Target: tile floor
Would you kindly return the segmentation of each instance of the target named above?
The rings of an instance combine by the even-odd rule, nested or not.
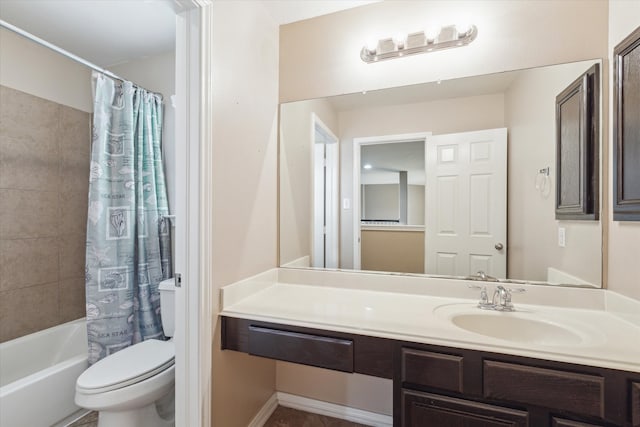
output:
[[[80,419],[67,426],[68,427],[97,427],[98,419],[98,413],[96,412],[90,412],[90,413],[86,415]]]
[[[325,416],[310,413],[289,408],[278,406],[267,422],[264,425],[264,427],[367,427],[365,425]]]
[[[310,413],[280,406],[279,406],[264,425],[264,427],[368,427],[364,425],[329,417]],[[97,427],[97,412],[92,412],[79,420],[69,425],[68,427]]]

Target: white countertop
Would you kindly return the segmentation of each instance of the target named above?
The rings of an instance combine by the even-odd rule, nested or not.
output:
[[[524,286],[530,295],[514,294],[513,301],[517,311],[512,313],[482,311],[476,307],[478,291],[469,289],[465,281],[428,278],[404,278],[397,276],[305,270],[276,269],[221,289],[222,316],[234,317],[387,338],[405,341],[494,352],[636,372],[640,372],[640,303],[607,291],[598,290]],[[450,317],[460,314],[498,316],[506,322],[514,323],[518,319],[534,319],[554,327],[566,328],[577,340],[548,341],[544,337],[531,340],[523,330],[522,339],[505,340],[470,332],[453,324]],[[570,304],[556,303],[575,299],[584,300],[584,308],[574,301]],[[490,291],[495,284],[487,283]]]

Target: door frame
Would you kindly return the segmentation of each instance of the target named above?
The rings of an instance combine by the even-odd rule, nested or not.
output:
[[[325,239],[324,267],[332,263],[328,268],[337,268],[339,257],[339,240],[338,236],[339,218],[338,202],[339,198],[338,179],[339,161],[338,145],[339,139],[333,132],[315,113],[311,113],[311,135],[310,140],[312,141],[311,158],[313,177],[311,184],[311,192],[313,200],[311,212],[311,267],[317,257],[316,250],[316,242],[320,239]],[[316,163],[318,159],[316,152],[316,145],[320,143],[316,142],[316,129],[318,129],[328,141],[323,143],[325,147],[323,158],[327,159],[326,164],[326,173],[324,202],[326,218],[326,229],[324,233],[319,232],[316,226],[315,209],[315,199]],[[326,253],[332,254],[329,258]]]
[[[212,114],[211,89],[211,56],[213,8],[211,0],[175,0],[176,21],[176,141],[181,141],[175,148],[176,169],[175,234],[175,272],[182,277],[181,283],[176,283],[175,302],[176,315],[174,340],[175,344],[175,413],[176,427],[211,426],[212,342],[213,338],[212,321],[213,311],[211,289],[213,271],[211,266],[213,217],[211,193],[212,183],[212,146],[212,125],[210,120],[204,120]]]
[[[368,137],[357,137],[353,139],[353,168],[352,172],[353,180],[353,203],[352,216],[353,238],[352,242],[353,252],[353,269],[357,270],[361,270],[361,193],[360,185],[361,155],[361,147],[365,145],[372,145],[410,142],[420,140],[424,141],[426,150],[426,139],[431,136],[433,132],[418,132],[416,133],[396,134]]]

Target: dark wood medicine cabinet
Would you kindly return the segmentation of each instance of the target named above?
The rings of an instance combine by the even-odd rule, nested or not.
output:
[[[618,221],[640,221],[640,26],[614,48],[614,72],[613,139],[613,146],[614,150],[613,159],[613,220]]]
[[[600,78],[599,65],[595,64],[556,97],[556,220],[599,220],[599,132]]]

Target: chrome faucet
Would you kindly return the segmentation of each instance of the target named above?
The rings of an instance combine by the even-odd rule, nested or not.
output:
[[[498,285],[495,290],[491,301],[489,301],[486,287],[481,288],[480,300],[477,305],[479,309],[510,312],[515,311],[515,308],[512,302],[512,293],[514,292],[518,293],[525,292],[525,289],[521,288],[512,289],[508,289],[501,285]],[[480,289],[480,287],[475,285],[469,287],[476,289]]]
[[[469,276],[465,279],[471,280],[482,281],[496,282],[499,282],[499,279],[496,278],[485,273],[484,271],[480,270],[474,275]]]

